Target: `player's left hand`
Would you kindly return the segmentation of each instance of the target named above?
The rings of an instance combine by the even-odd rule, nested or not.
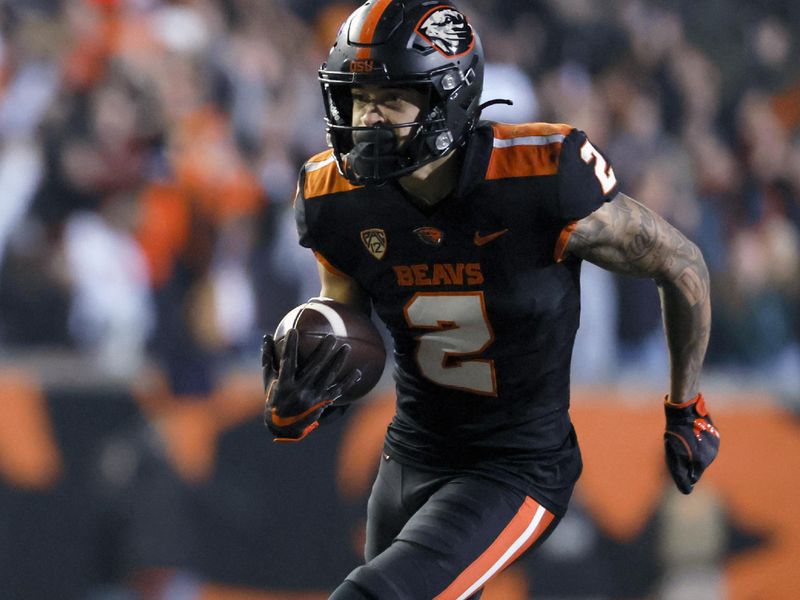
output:
[[[694,485],[700,478],[705,469],[712,463],[718,452],[721,437],[706,408],[702,394],[699,394],[690,401],[680,404],[672,404],[667,397],[665,403],[666,427],[664,438],[667,466],[674,481],[680,491],[685,494],[691,493]]]

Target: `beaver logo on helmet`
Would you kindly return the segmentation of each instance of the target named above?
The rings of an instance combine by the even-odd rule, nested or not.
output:
[[[473,32],[464,15],[452,8],[446,7],[437,7],[424,16],[417,28],[417,32],[441,53],[447,56],[456,56],[466,53],[472,48],[474,40]]]

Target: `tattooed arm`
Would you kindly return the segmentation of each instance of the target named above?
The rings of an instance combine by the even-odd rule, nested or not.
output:
[[[653,278],[658,286],[670,359],[670,401],[680,403],[692,399],[698,392],[698,381],[709,338],[711,315],[708,271],[699,249],[680,232],[646,207],[620,192],[611,202],[574,224],[564,252],[573,254],[611,271],[632,276]]]

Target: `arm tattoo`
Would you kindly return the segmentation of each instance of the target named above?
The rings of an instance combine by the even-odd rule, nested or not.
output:
[[[566,251],[616,273],[654,279],[659,289],[664,324],[671,362],[670,397],[675,403],[691,399],[698,391],[698,381],[709,338],[711,315],[708,271],[699,249],[681,233],[652,211],[624,194],[618,194],[614,200],[578,222],[569,238]]]

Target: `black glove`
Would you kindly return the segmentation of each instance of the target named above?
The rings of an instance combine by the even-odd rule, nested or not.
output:
[[[334,351],[336,340],[332,334],[324,337],[302,366],[298,366],[298,332],[291,328],[286,334],[283,352],[278,362],[274,339],[267,334],[262,345],[262,373],[266,392],[265,423],[275,436],[274,441],[300,441],[318,427],[320,417],[326,407],[339,398],[360,379],[361,373],[357,368],[348,373],[342,373],[344,363],[351,348],[346,343]]]
[[[679,490],[685,494],[691,493],[694,485],[700,478],[705,469],[712,463],[718,452],[720,441],[720,435],[706,409],[702,394],[698,394],[695,398],[682,404],[675,404],[665,401],[666,426],[664,437],[667,467]]]

